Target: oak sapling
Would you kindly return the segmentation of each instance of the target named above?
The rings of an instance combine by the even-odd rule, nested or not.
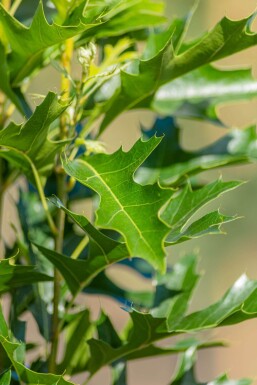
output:
[[[190,336],[194,332],[240,322],[257,316],[256,296],[257,282],[243,275],[219,301],[197,312],[188,313],[188,306],[198,279],[196,254],[186,255],[173,265],[167,247],[206,235],[222,233],[225,224],[238,218],[207,207],[204,215],[194,218],[201,208],[222,195],[240,187],[242,181],[224,181],[221,177],[203,185],[200,172],[255,161],[256,128],[225,130],[223,137],[207,147],[194,152],[186,151],[180,143],[179,119],[197,119],[219,125],[223,124],[216,108],[219,104],[239,100],[247,101],[257,96],[257,83],[248,69],[217,69],[212,63],[257,44],[257,34],[249,30],[255,16],[236,21],[224,18],[210,31],[189,44],[185,37],[193,13],[188,10],[189,16],[169,21],[164,16],[164,2],[152,0],[73,1],[65,0],[52,0],[51,7],[40,2],[34,15],[26,2],[4,0],[0,5],[0,208],[2,251],[0,266],[0,295],[8,293],[9,302],[3,297],[0,313],[0,385],[54,385],[72,385],[76,374],[81,374],[80,384],[90,384],[91,378],[106,365],[110,368],[112,385],[131,384],[126,368],[132,360],[181,353],[177,371],[170,375],[170,384],[197,384],[193,372],[198,350],[223,345],[221,341],[207,341]],[[111,153],[102,136],[118,116],[136,108],[156,112],[156,119],[152,128],[142,128],[135,143],[126,152],[122,147]],[[115,300],[120,312],[127,312],[128,323],[120,333],[113,324],[110,310],[102,309],[94,321],[86,299],[93,294],[108,296]],[[9,246],[2,232],[3,215],[8,209],[4,199],[10,187],[16,187],[18,198],[14,203],[19,218],[11,218],[16,240]],[[149,290],[129,289],[112,278],[108,270],[111,265],[122,266],[121,280],[127,267],[148,282]],[[27,85],[43,71],[49,78],[49,88],[45,95],[38,89],[37,107],[32,100]],[[31,342],[30,327],[22,319],[27,311],[34,318],[42,343]],[[182,336],[165,347],[158,346],[158,341],[177,335]],[[60,85],[60,91],[53,91],[51,66]],[[218,385],[230,382],[225,375],[213,381]],[[92,207],[92,215],[86,215],[85,205]],[[248,385],[249,380],[237,380],[238,385]],[[19,113],[22,125],[14,122]],[[22,187],[17,190],[17,181],[22,181]],[[33,349],[35,354],[26,354]]]

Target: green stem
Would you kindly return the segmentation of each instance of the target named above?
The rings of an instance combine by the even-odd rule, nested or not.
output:
[[[59,306],[61,289],[60,284],[61,277],[56,267],[54,270],[54,282],[53,305],[52,331],[51,346],[51,350],[49,358],[49,371],[55,374],[56,368],[56,363],[58,350],[60,329],[59,314]],[[60,200],[66,205],[68,196],[67,192],[66,175],[62,169],[60,157],[59,157],[56,168],[57,186],[57,194]],[[58,210],[56,223],[57,229],[55,240],[55,251],[62,254],[64,236],[65,220],[65,212],[62,210]],[[73,39],[68,39],[65,43],[65,49],[62,55],[61,60],[63,66],[66,70],[69,74],[71,70],[71,61],[73,53]],[[61,81],[62,99],[69,99],[70,89],[70,81],[66,76],[62,75]],[[63,114],[60,119],[60,138],[64,139],[68,137],[68,129],[69,123],[65,114]]]
[[[37,188],[46,216],[48,223],[52,233],[53,233],[54,236],[57,232],[57,229],[55,225],[51,215],[49,209],[46,199],[41,182],[39,175],[36,168],[32,162],[31,161],[31,166]]]
[[[89,241],[89,239],[87,235],[85,235],[77,246],[73,252],[71,256],[72,259],[77,259],[81,253],[87,245]]]
[[[53,305],[52,332],[51,345],[51,351],[49,359],[49,371],[54,373],[56,369],[56,362],[58,350],[60,329],[59,326],[59,312],[60,290],[60,281],[61,277],[57,269],[55,267],[54,272],[54,282]],[[65,214],[62,210],[58,210],[56,223],[57,231],[55,239],[55,251],[62,254],[64,236],[65,218]],[[57,190],[58,196],[66,206],[67,200],[66,181],[66,177],[63,173],[61,174],[57,174]]]
[[[54,222],[51,216],[48,206],[41,181],[37,170],[34,164],[31,160],[24,152],[20,151],[13,147],[9,146],[5,146],[5,148],[11,149],[22,155],[27,160],[30,165],[35,181],[42,205],[44,209],[49,226],[54,236],[56,234],[57,230],[55,226]]]
[[[54,281],[53,302],[53,308],[52,329],[51,350],[49,358],[49,371],[50,373],[54,373],[56,368],[56,363],[58,347],[59,337],[59,315],[58,317],[60,290],[59,279],[57,270],[55,268],[54,273]]]
[[[67,315],[69,314],[70,308],[71,310],[73,306],[77,297],[78,293],[74,295],[69,302],[66,308],[65,309],[65,315]],[[60,321],[58,325],[59,330],[59,334],[61,332],[65,322],[65,316],[60,320]]]
[[[87,245],[89,241],[89,237],[86,235],[85,235],[75,249],[71,255],[71,259],[77,259],[83,250]],[[65,309],[65,314],[67,315],[75,302],[77,295],[79,292],[75,293]],[[59,323],[59,332],[61,332],[64,322],[64,316],[61,321]],[[68,291],[67,283],[63,288],[64,292],[61,294],[65,294],[66,291]]]
[[[14,15],[20,5],[22,1],[23,0],[15,0],[12,5],[10,9],[10,12],[8,12],[12,15]]]
[[[93,111],[88,119],[86,123],[83,127],[79,135],[79,137],[83,139],[91,132],[94,127],[94,124],[101,115],[102,113],[103,112],[95,110],[97,111]],[[102,85],[106,80],[107,79],[111,78],[113,76],[112,74],[108,76],[105,75],[104,79],[100,82],[99,83],[94,85],[91,89],[83,89],[83,93],[85,93],[85,95],[79,99],[79,103],[80,107],[83,106],[83,103]],[[78,152],[79,148],[75,147],[71,153],[68,160],[72,161],[76,156]],[[101,134],[97,134],[97,139],[100,135]]]

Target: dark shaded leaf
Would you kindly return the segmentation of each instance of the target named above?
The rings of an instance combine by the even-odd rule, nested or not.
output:
[[[155,303],[158,303],[159,307],[156,306],[153,310],[155,314],[154,318],[149,312],[143,313],[130,309],[130,314],[132,325],[127,331],[123,345],[115,348],[107,343],[109,341],[92,339],[88,341],[91,352],[91,358],[88,364],[88,369],[92,375],[101,367],[122,359],[128,359],[128,357],[141,357],[140,352],[142,348],[142,356],[150,354],[148,348],[154,350],[153,342],[168,335],[167,331],[162,333],[158,331],[164,321],[170,324],[175,324],[182,318],[187,308],[189,299],[193,289],[197,281],[198,277],[195,271],[196,260],[195,256],[187,256],[175,265],[172,271],[159,279],[159,284],[157,288]],[[98,361],[92,358],[98,356]],[[171,352],[178,351],[171,348]],[[167,317],[165,318],[156,318],[158,317]]]
[[[242,276],[222,298],[221,300],[203,310],[184,316],[189,297],[187,291],[177,294],[169,299],[164,299],[159,306],[147,313],[136,311],[130,313],[132,324],[122,347],[114,349],[104,341],[100,340],[89,340],[88,343],[90,347],[92,358],[97,354],[100,358],[98,362],[92,359],[89,361],[88,368],[92,376],[101,367],[121,359],[137,358],[154,355],[158,352],[157,346],[153,345],[155,341],[180,333],[184,333],[211,328],[228,324],[234,324],[243,320],[250,319],[257,316],[256,305],[253,307],[251,313],[247,312],[243,307],[254,303],[254,296],[256,303],[257,281],[249,280],[246,276]],[[189,283],[193,283],[190,273],[187,277],[186,269],[181,278],[184,277],[183,287],[186,288]],[[170,283],[173,290],[177,285],[173,286],[171,281]],[[191,292],[192,288],[187,289]]]
[[[80,312],[66,317],[67,326],[64,328],[65,334],[65,340],[66,346],[62,361],[58,366],[58,372],[63,374],[64,370],[67,374],[72,374],[80,372],[84,369],[89,357],[89,350],[86,341],[91,338],[95,327],[93,323],[90,319],[90,315],[88,310],[84,310]]]
[[[37,271],[35,266],[31,266],[15,265],[15,257],[7,259],[0,261],[0,294],[11,290],[14,288],[26,285],[37,282],[46,281],[52,281],[53,279],[52,277],[48,276]]]
[[[37,245],[38,248],[43,254],[47,258],[57,267],[65,279],[70,289],[73,294],[85,287],[91,282],[93,278],[111,264],[119,261],[128,257],[128,252],[126,246],[122,243],[116,241],[106,236],[98,230],[90,223],[86,217],[76,214],[65,208],[61,202],[57,198],[53,197],[51,201],[60,208],[64,210],[89,236],[91,241],[90,246],[90,256],[85,260],[75,260],[63,255],[59,254],[52,250],[47,249],[41,246]]]
[[[201,149],[195,152],[184,151],[179,142],[179,128],[174,119],[169,118],[158,119],[154,125],[153,129],[144,132],[147,137],[155,135],[165,135],[160,145],[160,151],[158,151],[158,147],[138,170],[136,176],[136,181],[143,184],[156,182],[158,180],[164,185],[177,186],[185,182],[190,176],[207,170],[234,164],[240,164],[250,162],[256,160],[256,146],[257,140],[256,129],[253,125],[243,130],[235,129],[231,130],[223,137],[209,146]]]

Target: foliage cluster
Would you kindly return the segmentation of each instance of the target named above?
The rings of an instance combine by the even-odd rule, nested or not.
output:
[[[209,32],[189,43],[185,38],[193,10],[183,19],[173,18],[169,24],[163,14],[164,3],[153,0],[52,0],[51,8],[41,2],[32,16],[30,3],[4,0],[0,6],[0,204],[9,187],[22,177],[23,187],[19,192],[17,211],[20,223],[15,229],[16,240],[12,247],[6,247],[0,262],[0,294],[9,293],[10,303],[8,321],[4,319],[5,300],[0,311],[0,384],[73,385],[73,375],[84,373],[83,385],[89,383],[93,375],[106,366],[110,368],[112,385],[125,385],[127,381],[127,365],[131,360],[182,353],[176,373],[170,378],[170,384],[197,384],[193,373],[197,350],[217,346],[220,342],[199,340],[191,336],[192,332],[241,322],[257,316],[257,280],[251,280],[243,274],[218,302],[196,312],[188,313],[190,299],[199,277],[196,270],[197,257],[193,254],[187,255],[172,266],[166,264],[168,247],[200,236],[222,233],[221,226],[237,217],[224,215],[218,210],[210,211],[196,220],[194,215],[205,205],[242,184],[238,181],[215,180],[203,186],[198,176],[202,171],[255,161],[257,140],[255,127],[226,130],[222,139],[196,152],[185,151],[181,145],[178,118],[195,119],[224,126],[217,112],[217,105],[238,100],[249,100],[257,95],[257,82],[247,69],[227,70],[217,69],[212,63],[257,44],[257,35],[250,30],[254,15],[242,20],[234,21],[224,18]],[[158,116],[151,129],[141,128],[140,137],[129,151],[120,150],[108,154],[100,136],[121,113],[135,109],[151,110]],[[89,308],[77,300],[80,293],[85,297],[94,294],[109,296],[120,302],[129,315],[129,322],[121,333],[116,330],[108,314],[102,310],[97,320],[92,320]],[[49,66],[54,67],[60,77],[61,91],[59,95],[49,90],[33,111],[28,96],[28,85],[32,78]],[[118,263],[128,267],[154,283],[151,291],[128,291],[114,283],[108,274],[108,266]],[[45,343],[40,346],[26,341],[26,323],[20,319],[29,310]],[[73,211],[74,203],[79,201],[82,208],[85,201],[92,202],[92,218]],[[177,341],[161,348],[157,341],[178,335]],[[230,382],[225,375],[214,380],[214,384],[223,385]],[[13,113],[22,115],[22,124],[13,123]],[[80,66],[80,73],[72,71],[73,62]],[[238,385],[247,385],[249,380],[237,380]],[[29,351],[35,351],[30,361],[27,357]],[[60,339],[65,347],[60,350]]]

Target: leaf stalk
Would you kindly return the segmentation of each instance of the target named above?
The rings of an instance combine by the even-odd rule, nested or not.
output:
[[[49,358],[49,371],[55,374],[56,368],[56,363],[58,350],[60,329],[59,324],[59,306],[61,290],[60,285],[60,275],[56,267],[54,270],[54,281],[53,304],[52,333],[51,350]],[[61,160],[59,155],[57,162],[56,172],[57,182],[57,194],[61,201],[67,203],[67,191],[66,176],[61,166]],[[55,239],[55,251],[62,254],[64,236],[65,222],[65,212],[62,210],[58,210],[56,222],[57,231]],[[65,41],[65,48],[60,61],[68,74],[71,72],[71,63],[73,52],[74,43],[72,38]],[[65,140],[68,136],[69,123],[67,119],[67,116],[64,112],[60,118],[60,138]],[[62,97],[64,100],[69,98],[70,92],[70,81],[68,77],[63,74],[61,76],[61,87]]]
[[[71,256],[72,259],[77,259],[81,253],[87,245],[89,241],[89,239],[87,235],[85,236],[84,236],[73,252]]]

